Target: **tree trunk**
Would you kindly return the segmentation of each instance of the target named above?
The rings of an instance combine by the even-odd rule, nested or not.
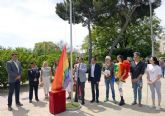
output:
[[[92,53],[92,40],[91,27],[91,22],[89,17],[88,21],[88,25],[86,26],[88,26],[89,36],[89,50],[88,57],[89,55],[88,60],[89,65],[91,63]]]
[[[126,30],[129,23],[132,15],[138,6],[137,4],[132,10],[131,14],[128,16],[126,16],[126,21],[122,28],[120,33],[117,38],[118,39],[115,39],[110,50],[109,54],[111,57],[114,47],[115,49],[115,47],[119,42],[122,37],[122,35]]]

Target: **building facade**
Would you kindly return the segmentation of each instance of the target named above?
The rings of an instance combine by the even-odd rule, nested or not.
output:
[[[160,51],[163,55],[165,52],[165,34],[163,34],[160,40]]]

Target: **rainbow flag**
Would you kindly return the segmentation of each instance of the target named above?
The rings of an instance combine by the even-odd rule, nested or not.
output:
[[[123,76],[124,70],[123,63],[121,62],[117,63],[115,65],[115,74],[116,78],[121,78],[122,74]]]
[[[63,89],[65,89],[68,85],[70,81],[70,72],[68,59],[66,49],[66,47],[64,47],[62,51],[62,53],[60,57],[59,63],[56,71],[52,85],[52,86],[51,90],[53,91],[57,91]]]
[[[122,80],[125,81],[128,78],[129,75],[129,72],[130,72],[130,62],[128,60],[124,60],[123,62],[120,62],[115,64],[115,76],[116,76],[116,78],[120,79],[122,77]],[[125,73],[124,72],[125,72]],[[124,74],[124,75],[123,74]]]

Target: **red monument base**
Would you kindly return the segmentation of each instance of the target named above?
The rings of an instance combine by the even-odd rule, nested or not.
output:
[[[49,93],[49,110],[51,114],[57,114],[65,111],[66,109],[66,95],[65,90],[60,90],[58,91],[52,92],[51,90]]]

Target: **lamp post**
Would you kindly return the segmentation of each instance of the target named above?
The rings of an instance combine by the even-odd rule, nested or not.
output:
[[[153,30],[152,17],[152,3],[155,1],[153,0],[149,0],[150,12],[150,23],[151,35],[152,49],[152,56],[155,56],[154,49],[154,41],[153,34]]]

